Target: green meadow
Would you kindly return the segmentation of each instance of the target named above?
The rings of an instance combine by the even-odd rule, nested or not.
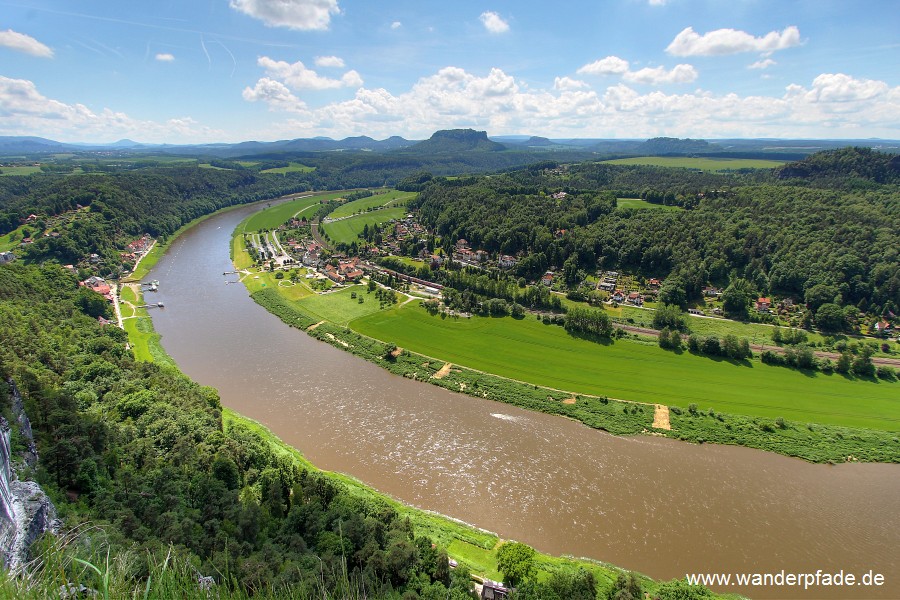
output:
[[[272,174],[283,174],[297,172],[305,173],[314,171],[315,167],[308,166],[298,163],[291,162],[288,167],[282,167],[262,170],[261,173]]]
[[[13,166],[11,167],[0,167],[0,176],[18,176],[29,175],[41,172],[40,166]]]
[[[367,293],[366,286],[358,285],[349,287],[340,291],[321,295],[310,295],[300,300],[299,305],[304,312],[315,318],[332,322],[339,325],[345,326],[352,320],[380,311],[380,303],[373,293]],[[351,298],[353,292],[357,294],[357,298]],[[358,302],[361,297],[364,302]]]
[[[236,229],[238,233],[257,231],[264,229],[273,229],[283,224],[295,215],[305,215],[311,217],[315,209],[311,208],[318,205],[322,200],[329,200],[342,197],[345,192],[333,192],[322,194],[315,194],[311,192],[301,194],[298,198],[255,213],[240,223]]]
[[[365,212],[371,209],[379,209],[383,207],[391,206],[395,207],[406,204],[406,202],[415,196],[415,193],[392,190],[391,191],[363,198],[346,203],[335,209],[329,216],[334,219]]]
[[[775,160],[753,159],[715,158],[687,157],[634,157],[605,161],[611,164],[653,166],[695,169],[712,172],[742,169],[769,169],[782,165],[785,161]]]
[[[680,207],[650,203],[645,200],[637,198],[617,198],[617,208],[644,209],[651,209],[669,211],[673,211],[684,210]]]
[[[900,383],[851,379],[841,375],[826,375],[763,365],[757,360],[740,363],[663,350],[652,343],[627,340],[597,342],[570,336],[562,327],[543,324],[535,319],[489,318],[454,319],[432,316],[413,303],[357,319],[350,324],[355,331],[429,356],[509,378],[568,391],[687,408],[692,404],[728,413],[892,431],[900,430]]]
[[[388,208],[365,213],[339,221],[323,224],[323,229],[332,241],[350,243],[358,239],[359,234],[363,232],[365,225],[370,226],[383,223],[391,220],[404,218],[407,213],[405,206],[395,208]]]

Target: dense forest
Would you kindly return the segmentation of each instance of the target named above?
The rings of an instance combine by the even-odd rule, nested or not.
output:
[[[163,240],[189,221],[224,207],[276,197],[280,195],[309,189],[309,183],[289,178],[257,175],[251,172],[204,169],[193,167],[171,167],[101,174],[69,175],[45,174],[29,177],[0,177],[0,234],[14,230],[32,214],[39,218],[22,232],[34,236],[34,242],[23,247],[22,257],[35,261],[54,259],[63,264],[75,264],[91,254],[97,254],[100,273],[116,275],[122,262],[118,252],[130,241],[146,232]],[[49,235],[40,236],[46,230]]]
[[[814,310],[825,304],[873,313],[900,312],[900,252],[895,239],[900,226],[900,192],[897,185],[878,180],[896,181],[897,159],[867,150],[849,149],[819,154],[781,170],[793,175],[784,181],[770,174],[719,175],[676,169],[616,166],[592,163],[561,167],[546,164],[500,175],[454,179],[418,177],[407,182],[422,188],[416,203],[423,224],[450,240],[465,239],[475,248],[521,256],[514,274],[534,280],[549,268],[584,274],[603,268],[635,272],[648,277],[669,277],[673,301],[699,297],[704,286],[711,283],[725,287],[734,282],[747,288],[748,294],[778,294],[809,303]],[[676,211],[616,209],[616,196],[637,197],[684,208]],[[867,185],[836,189],[828,185],[828,165],[840,174],[850,167]],[[816,172],[806,180],[797,180],[797,173]]]

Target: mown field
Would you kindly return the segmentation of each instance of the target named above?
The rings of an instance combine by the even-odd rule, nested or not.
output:
[[[407,214],[406,207],[384,209],[365,213],[335,222],[323,224],[323,229],[333,242],[343,242],[348,244],[356,240],[366,225],[370,226],[387,222],[393,219],[401,219]]]
[[[261,173],[272,174],[283,174],[293,172],[310,172],[315,170],[315,168],[299,163],[294,163],[292,162],[286,167],[267,169],[260,171]]]
[[[638,198],[616,198],[616,208],[631,208],[657,210],[666,210],[670,211],[677,210],[685,210],[679,206],[667,206],[664,204],[654,204]]]
[[[16,176],[29,175],[41,172],[40,167],[34,166],[15,166],[11,167],[0,167],[0,176]]]
[[[784,368],[766,366],[757,361],[734,362],[662,350],[652,343],[623,340],[601,343],[573,337],[560,327],[545,325],[534,319],[490,318],[453,319],[431,316],[415,304],[387,310],[352,321],[351,326],[356,331],[432,357],[530,383],[576,392],[688,408],[692,403],[704,410],[711,408],[729,413],[893,431],[900,431],[900,383],[855,380],[836,374],[806,373]]]
[[[645,200],[637,198],[617,198],[617,208],[624,209],[624,208],[637,209],[651,209],[669,211],[674,211],[683,210],[681,207],[650,203]]]
[[[769,169],[782,165],[785,161],[775,160],[753,159],[676,157],[635,157],[605,161],[611,164],[654,166],[695,169],[712,172],[742,169]]]
[[[302,299],[298,304],[303,311],[320,320],[326,320],[341,325],[346,325],[353,320],[380,311],[380,304],[374,293],[367,293],[366,286],[359,285],[349,287],[340,291],[323,295],[310,295]],[[350,298],[353,292],[357,294],[357,298]],[[360,298],[364,299],[362,303],[358,302]],[[286,293],[282,295],[289,297]]]
[[[415,193],[392,190],[391,191],[352,201],[340,206],[328,216],[334,219],[364,212],[370,209],[376,209],[384,207],[388,205],[396,207],[405,204],[408,200],[414,197]]]
[[[283,224],[296,214],[305,214],[310,217],[315,210],[312,206],[316,206],[323,200],[328,200],[341,197],[344,192],[331,192],[323,194],[316,194],[311,192],[307,194],[302,194],[296,199],[257,212],[250,216],[237,226],[236,231],[242,233],[275,228]]]

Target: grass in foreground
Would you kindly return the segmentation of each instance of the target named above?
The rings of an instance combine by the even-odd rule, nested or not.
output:
[[[710,172],[717,172],[741,169],[769,169],[782,165],[785,161],[777,160],[755,159],[713,158],[689,157],[634,157],[605,161],[611,164],[628,165],[637,165],[697,169]]]
[[[624,340],[600,343],[570,336],[562,327],[544,325],[530,317],[520,321],[509,318],[444,319],[432,316],[413,303],[352,321],[353,330],[426,355],[509,378],[568,391],[688,408],[692,404],[736,414],[893,431],[900,431],[900,384],[877,381],[859,381],[835,374],[808,373],[746,361],[740,364],[686,353],[678,354],[658,348],[655,344]]]

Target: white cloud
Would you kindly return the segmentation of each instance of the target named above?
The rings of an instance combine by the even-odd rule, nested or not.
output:
[[[253,88],[247,87],[242,91],[242,96],[246,101],[253,102],[259,101],[267,103],[272,110],[280,110],[290,112],[303,112],[306,108],[305,103],[291,93],[289,89],[282,83],[268,78],[261,78]]]
[[[282,27],[297,30],[325,30],[329,27],[331,15],[341,13],[337,0],[230,0],[230,7],[264,22],[267,26]]]
[[[315,58],[315,65],[319,67],[342,68],[345,66],[344,60],[336,56],[320,56]]]
[[[668,0],[649,0],[649,5],[652,6],[662,6],[666,4]]]
[[[654,85],[690,83],[696,80],[698,76],[696,69],[692,65],[686,64],[680,64],[667,71],[664,67],[644,68],[637,71],[629,71],[623,74],[623,79],[628,82]]]
[[[174,55],[170,53],[157,53],[155,56],[155,60],[163,62],[171,62],[175,60]]]
[[[748,65],[747,69],[757,69],[761,70],[777,64],[777,62],[769,58],[765,58]]]
[[[585,65],[577,70],[578,74],[596,75],[619,74],[626,73],[629,69],[629,62],[616,56],[607,56],[607,57]]]
[[[509,24],[501,18],[498,13],[491,11],[486,11],[480,15],[480,19],[487,31],[493,34],[501,34],[509,31]]]
[[[687,27],[679,33],[666,49],[667,53],[677,56],[717,56],[748,52],[763,52],[768,53],[800,45],[801,41],[799,29],[795,26],[789,26],[781,32],[773,31],[761,37],[756,37],[746,32],[733,29],[718,29],[702,35],[696,33],[692,27]]]
[[[574,79],[558,77],[550,90],[532,89],[498,68],[480,76],[457,67],[447,67],[419,80],[403,93],[359,87],[353,98],[316,107],[302,106],[286,87],[273,82],[245,92],[245,98],[267,102],[274,111],[281,102],[289,119],[272,129],[271,137],[329,135],[340,138],[362,132],[377,138],[398,134],[410,138],[425,138],[438,129],[470,127],[491,132],[513,131],[549,137],[650,137],[661,135],[684,137],[897,137],[900,133],[896,115],[900,113],[900,87],[890,87],[885,82],[853,78],[844,74],[822,74],[806,86],[790,85],[783,96],[742,96],[732,93],[719,95],[703,90],[671,95],[658,90],[642,93],[622,82],[597,93]],[[692,70],[674,68],[663,73],[670,79],[688,78]],[[637,70],[631,77],[643,78]]]
[[[52,58],[54,54],[52,49],[30,36],[9,29],[6,31],[0,31],[0,47],[5,47],[41,58]]]
[[[258,64],[265,69],[268,76],[282,81],[290,88],[296,90],[317,90],[334,89],[344,87],[358,87],[363,85],[363,80],[356,70],[350,70],[343,74],[340,79],[324,77],[306,67],[300,60],[292,64],[285,61],[277,61],[265,56],[258,58]]]
[[[390,28],[394,30],[398,29],[402,27],[402,23],[399,21],[395,21],[391,23]]]
[[[568,91],[587,88],[590,86],[586,82],[570,78],[565,76],[563,77],[555,77],[553,89],[563,91]]]
[[[835,74],[821,74],[814,79],[811,89],[805,93],[806,99],[813,102],[836,103],[867,101],[888,93],[890,89],[885,82],[865,79],[861,80],[841,73]]]
[[[224,132],[200,125],[190,117],[171,118],[163,122],[134,119],[126,114],[105,108],[98,113],[81,104],[69,104],[43,96],[32,81],[0,77],[0,135],[38,135],[61,140],[98,141],[126,137],[152,143],[179,143],[222,140]]]

